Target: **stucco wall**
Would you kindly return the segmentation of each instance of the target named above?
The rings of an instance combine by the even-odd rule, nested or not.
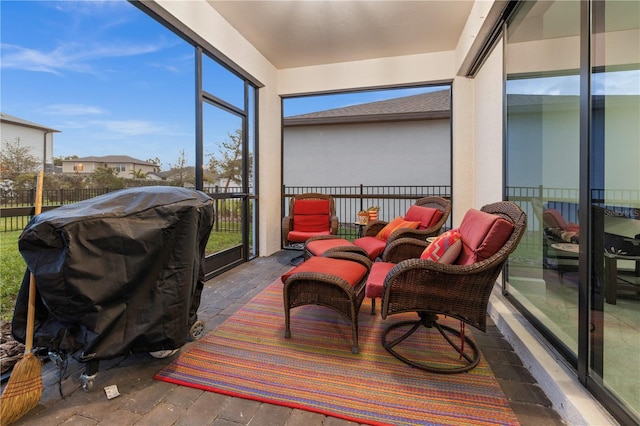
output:
[[[42,167],[43,161],[43,156],[46,156],[46,164],[53,164],[53,136],[50,132],[46,136],[46,154],[45,151],[45,134],[43,130],[12,124],[13,123],[1,122],[1,143],[3,147],[7,143],[15,143],[17,138],[19,138],[20,147],[29,147],[29,155],[35,157]]]
[[[449,120],[425,120],[404,122],[305,126],[284,128],[284,184],[288,186],[350,186],[362,184],[367,185],[450,185],[450,139]]]

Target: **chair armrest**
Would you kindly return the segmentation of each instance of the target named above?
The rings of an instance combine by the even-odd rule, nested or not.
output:
[[[391,234],[387,240],[387,244],[397,239],[404,238],[413,238],[425,241],[426,238],[436,236],[440,234],[441,226],[437,227],[432,227],[427,229],[419,230],[418,229],[402,228],[396,230]]]
[[[385,221],[373,220],[375,221],[370,221],[364,229],[363,232],[363,236],[372,236],[374,237],[389,223]]]
[[[339,230],[339,218],[336,216],[331,216],[330,223],[330,233],[333,235],[337,235]]]
[[[292,218],[288,216],[284,216],[282,220],[282,239],[283,245],[287,246],[288,239],[288,235],[291,229],[292,219]]]
[[[399,263],[404,260],[419,258],[423,251],[430,244],[426,241],[412,238],[399,238],[387,244],[387,245],[381,257],[383,262]]]

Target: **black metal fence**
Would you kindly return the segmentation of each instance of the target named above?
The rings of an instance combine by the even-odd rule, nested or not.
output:
[[[348,239],[352,239],[358,237],[357,213],[361,210],[366,210],[372,206],[380,207],[379,214],[379,220],[389,221],[398,216],[403,216],[409,208],[417,199],[428,196],[438,196],[451,199],[451,187],[447,185],[433,186],[373,186],[358,185],[354,186],[283,186],[282,214],[288,213],[290,196],[306,193],[320,193],[333,196],[335,202],[336,214],[340,220],[341,234]],[[444,227],[450,227],[450,218]]]
[[[380,219],[389,221],[398,216],[402,216],[417,199],[427,196],[439,196],[451,199],[451,187],[447,185],[431,186],[376,186],[356,185],[352,186],[283,186],[282,195],[282,212],[288,212],[290,196],[311,192],[323,193],[335,197],[336,213],[340,220],[343,234],[347,237],[356,237],[358,230],[356,223],[358,211],[374,206],[380,207],[379,215]],[[528,233],[537,238],[536,234],[542,231],[541,215],[544,208],[556,208],[568,222],[578,222],[579,204],[579,189],[539,187],[510,187],[506,189],[507,199],[520,205],[527,214],[528,220]],[[0,231],[12,231],[24,229],[34,212],[35,190],[15,190],[0,194]],[[241,201],[232,195],[241,192],[241,188],[210,187],[205,189],[206,193],[214,198],[216,215],[216,232],[240,232],[241,220]],[[593,189],[592,194],[593,203],[617,212],[627,217],[639,218],[638,210],[640,191],[634,190],[611,190]],[[63,205],[95,197],[113,191],[109,188],[96,188],[92,189],[65,189],[43,190],[43,211]],[[450,218],[445,227],[451,228]]]
[[[4,191],[0,196],[0,232],[15,231],[24,229],[35,212],[35,202],[36,192],[34,188],[27,190],[18,190]],[[233,187],[215,187],[206,188],[205,192],[214,198],[216,216],[215,221],[215,230],[221,232],[240,232],[241,228],[240,221],[240,202],[231,198],[229,194],[236,193],[242,189]],[[42,196],[42,211],[46,211],[63,205],[70,204],[102,195],[117,190],[112,188],[94,188],[90,189],[44,189]]]

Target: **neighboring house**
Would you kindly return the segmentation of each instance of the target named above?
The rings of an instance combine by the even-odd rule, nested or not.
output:
[[[159,167],[155,164],[123,155],[98,156],[94,156],[63,160],[62,174],[71,174],[88,175],[100,168],[110,168],[114,170],[119,177],[128,178],[132,178],[134,173],[139,171],[144,174],[151,173],[158,173]]]
[[[42,169],[48,172],[53,171],[53,134],[61,131],[36,123],[32,122],[4,113],[0,113],[0,132],[2,145],[19,140],[20,146],[30,148],[29,154],[35,157],[42,165]]]
[[[283,183],[287,186],[305,186],[384,185],[451,185],[451,148],[450,115],[451,91],[447,89],[428,93],[287,117],[283,121]]]

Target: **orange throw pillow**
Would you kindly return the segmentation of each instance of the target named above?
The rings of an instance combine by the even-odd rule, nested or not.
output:
[[[385,240],[387,240],[392,233],[396,230],[402,228],[417,229],[420,224],[420,221],[408,221],[403,219],[402,217],[398,216],[390,222],[382,229],[379,232],[375,237]]]

